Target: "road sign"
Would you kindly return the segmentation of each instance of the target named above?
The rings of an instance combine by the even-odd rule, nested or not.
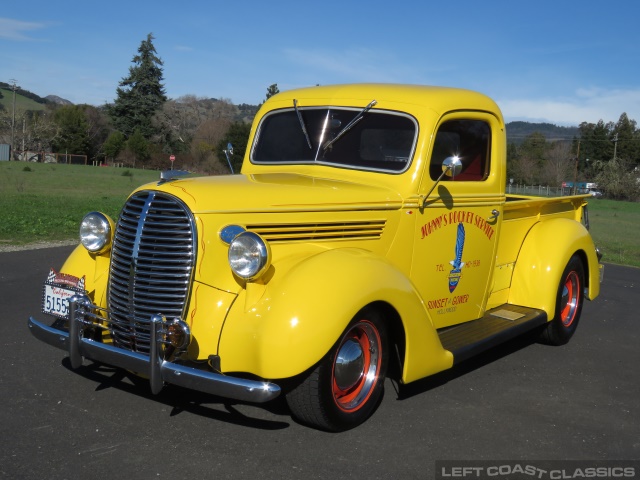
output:
[[[175,155],[170,155],[169,159],[170,159],[171,162],[174,162],[175,160]]]

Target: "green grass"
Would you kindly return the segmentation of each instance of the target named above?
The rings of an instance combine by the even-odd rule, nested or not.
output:
[[[23,111],[27,110],[36,111],[45,110],[45,105],[39,103],[32,99],[23,96],[16,92],[16,111]],[[3,98],[0,98],[0,104],[3,104],[7,112],[12,112],[13,104],[13,91],[9,89],[1,88],[0,89],[3,95]]]
[[[73,165],[43,164],[20,162],[0,162],[0,244],[21,244],[45,240],[77,239],[79,223],[86,213],[96,210],[101,211],[116,219],[125,200],[136,186],[159,179],[158,171],[107,168]],[[640,267],[640,203],[594,199],[589,202],[591,232],[597,245],[604,254],[603,261]]]
[[[613,263],[640,267],[640,203],[598,199],[589,201],[589,217],[592,235],[596,244],[603,253],[603,261]]]
[[[0,245],[12,244],[16,245],[45,240],[64,240],[77,238],[79,223],[86,213],[96,210],[101,211],[116,219],[125,200],[135,187],[159,178],[159,171],[107,168],[78,165],[44,164],[21,162],[0,162]]]

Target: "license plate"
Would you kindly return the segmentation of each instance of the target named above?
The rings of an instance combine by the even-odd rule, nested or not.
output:
[[[81,279],[69,275],[61,274],[51,270],[48,278],[44,285],[42,308],[43,313],[52,315],[64,319],[68,319],[69,315],[69,299],[74,295],[84,293],[84,277]]]
[[[68,318],[69,312],[69,303],[68,299],[72,296],[78,293],[78,292],[61,287],[45,284],[44,288],[43,309],[44,313],[67,319]]]

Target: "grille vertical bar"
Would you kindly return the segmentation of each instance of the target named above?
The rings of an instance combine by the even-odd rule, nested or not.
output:
[[[178,317],[184,318],[189,292],[190,281],[195,261],[197,241],[193,216],[185,205],[175,197],[158,192],[144,191],[135,194],[127,201],[120,215],[116,228],[112,250],[108,296],[111,324],[111,332],[114,345],[129,350],[148,354],[150,346],[150,317],[154,314],[161,314],[168,318]]]

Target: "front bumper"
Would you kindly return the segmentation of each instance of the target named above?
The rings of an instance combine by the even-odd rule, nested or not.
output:
[[[227,398],[256,403],[267,402],[277,397],[281,391],[278,385],[268,382],[232,377],[179,364],[165,360],[162,333],[162,317],[158,315],[151,316],[151,339],[149,356],[126,350],[85,337],[84,330],[94,324],[84,318],[88,308],[92,307],[89,300],[82,296],[74,296],[69,301],[70,314],[68,332],[46,325],[30,317],[28,323],[29,329],[34,336],[44,342],[68,352],[72,368],[79,368],[85,358],[121,368],[145,375],[149,378],[152,392],[157,395],[166,383],[171,384]]]

